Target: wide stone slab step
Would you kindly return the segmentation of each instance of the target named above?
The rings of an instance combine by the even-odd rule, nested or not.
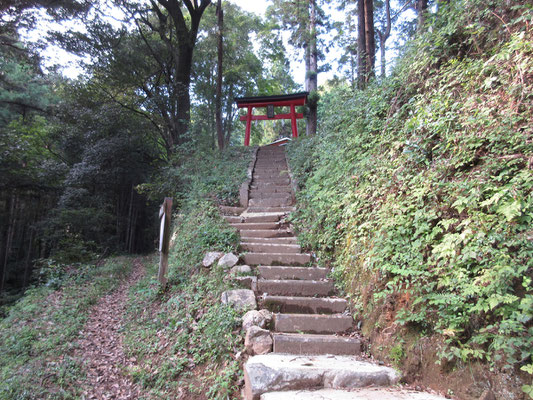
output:
[[[325,388],[338,389],[350,389],[374,386],[387,386],[395,384],[401,378],[394,369],[361,361],[349,356],[298,356],[273,353],[251,357],[244,366],[245,384],[245,400],[259,400],[262,394],[271,392],[306,389],[321,389]]]
[[[266,192],[260,191],[260,192],[253,190],[254,191],[250,191],[249,198],[252,199],[292,199],[292,193],[288,192]]]
[[[235,223],[229,224],[233,227],[239,230],[261,230],[278,229],[279,227],[279,223],[277,222],[247,222],[243,223]]]
[[[346,299],[326,297],[322,298],[293,296],[282,296],[268,295],[263,298],[262,307],[274,312],[281,313],[310,314],[330,314],[341,313],[345,311],[348,305]]]
[[[250,206],[247,210],[248,213],[289,213],[295,211],[295,207],[292,206],[274,207],[252,206]]]
[[[292,195],[292,187],[288,186],[266,185],[264,186],[254,186],[250,187],[250,194],[272,194],[277,193],[284,194],[288,194]]]
[[[242,237],[242,234],[241,236],[241,244],[246,243],[254,243],[277,244],[297,244],[298,242],[297,238],[292,236],[288,237],[269,238],[261,237]]]
[[[301,252],[301,247],[297,244],[273,244],[257,243],[249,242],[247,243],[241,243],[241,248],[246,251],[261,253],[297,253]]]
[[[309,390],[303,390],[265,393],[260,396],[260,400],[444,400],[447,398],[428,393],[406,390],[387,388],[366,388],[364,389],[345,390],[333,389]]]
[[[277,333],[273,335],[273,352],[276,353],[306,355],[319,355],[323,354],[342,355],[359,355],[361,352],[361,344],[359,339],[355,338],[330,335],[298,334]]]
[[[244,213],[238,216],[225,216],[224,218],[230,223],[253,223],[274,222],[278,222],[281,217],[285,215],[285,213],[275,213],[253,214],[248,214]]]
[[[334,286],[331,281],[315,280],[290,280],[284,279],[280,280],[260,279],[258,281],[257,289],[259,293],[266,293],[270,295],[285,296],[320,296],[322,297],[334,294]]]
[[[307,267],[281,266],[260,266],[258,269],[260,278],[279,280],[285,279],[296,280],[321,280],[326,278],[328,271],[326,268]],[[288,247],[293,245],[283,245]]]
[[[344,315],[324,315],[302,314],[274,314],[274,330],[277,332],[302,333],[301,332],[307,333],[326,334],[344,332],[352,328],[352,317]]]
[[[247,238],[272,238],[285,237],[292,236],[292,233],[284,229],[269,229],[265,230],[243,230],[239,233],[242,239]]]
[[[311,261],[311,254],[299,253],[246,253],[243,258],[245,263],[249,265],[303,265]],[[271,231],[274,232],[283,232],[281,231]],[[259,232],[257,231],[248,231],[251,232]]]
[[[272,198],[254,199],[250,199],[248,203],[250,207],[279,207],[290,206],[292,203],[292,198]]]

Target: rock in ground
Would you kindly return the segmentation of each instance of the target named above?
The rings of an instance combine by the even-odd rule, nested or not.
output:
[[[248,311],[243,317],[243,321],[242,328],[245,332],[246,331],[253,326],[257,326],[261,328],[267,328],[272,320],[272,313],[265,309],[259,311],[255,310]]]
[[[204,257],[202,263],[203,267],[209,267],[211,266],[225,254],[221,252],[207,252]]]
[[[245,338],[245,346],[247,354],[256,355],[260,355],[270,353],[272,350],[272,345],[273,343],[270,331],[261,328],[257,326],[251,326],[247,331]]]
[[[230,273],[232,275],[250,275],[252,272],[251,267],[247,265],[235,265],[235,266],[231,268]]]
[[[237,256],[232,253],[227,253],[219,259],[218,264],[220,266],[225,269],[231,268],[232,267],[237,264],[238,260],[239,260]]]
[[[227,304],[235,308],[235,309],[243,311],[257,308],[257,305],[254,292],[248,289],[236,289],[223,292],[221,298],[222,304]]]

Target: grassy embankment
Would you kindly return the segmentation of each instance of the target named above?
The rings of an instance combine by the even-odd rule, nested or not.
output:
[[[408,380],[421,380],[468,398],[478,396],[490,379],[495,391],[519,398],[526,392],[532,395],[533,353],[533,193],[533,48],[530,5],[509,7],[498,1],[467,0],[452,3],[438,14],[429,31],[419,36],[405,53],[391,77],[360,92],[339,84],[322,92],[319,135],[297,141],[290,148],[290,162],[299,182],[298,211],[293,217],[305,245],[317,250],[322,264],[330,264],[342,290],[352,299],[355,321],[361,321],[363,333],[370,339],[370,352],[389,359],[406,372]],[[442,372],[453,374],[449,384],[441,376]]]

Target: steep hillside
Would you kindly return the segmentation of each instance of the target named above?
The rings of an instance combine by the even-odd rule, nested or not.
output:
[[[463,399],[477,399],[484,390],[492,387],[498,398],[517,399],[533,396],[531,382],[533,371],[533,228],[533,131],[532,127],[533,45],[531,25],[531,6],[498,1],[463,0],[442,7],[428,30],[417,38],[401,60],[392,77],[361,92],[339,84],[322,92],[319,135],[294,142],[289,151],[291,166],[299,182],[299,210],[292,218],[307,246],[316,249],[322,263],[331,265],[340,285],[352,299],[354,318],[359,321],[372,353],[389,359],[408,374],[406,380],[445,389]],[[439,372],[450,373],[448,382],[439,378]]]

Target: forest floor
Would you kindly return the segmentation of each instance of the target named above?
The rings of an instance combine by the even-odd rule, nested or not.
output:
[[[136,366],[136,359],[132,357],[127,357],[124,350],[122,327],[128,301],[128,294],[129,288],[141,279],[145,273],[145,268],[140,258],[136,258],[133,262],[133,270],[131,274],[116,290],[101,298],[91,311],[87,324],[80,333],[76,355],[84,360],[87,370],[86,387],[83,393],[86,399],[138,399],[141,395],[141,389],[131,379],[125,371]]]

